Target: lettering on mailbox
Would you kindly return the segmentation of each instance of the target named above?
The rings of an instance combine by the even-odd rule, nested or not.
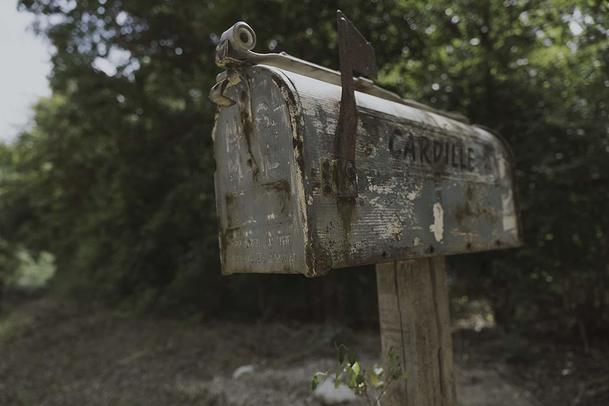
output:
[[[416,135],[409,131],[405,134],[397,128],[390,137],[388,147],[391,153],[394,158],[402,158],[413,163],[419,163],[429,165],[433,167],[446,166],[466,171],[474,171],[475,153],[474,149],[470,147],[466,147],[461,140],[445,140],[431,139],[424,135]]]

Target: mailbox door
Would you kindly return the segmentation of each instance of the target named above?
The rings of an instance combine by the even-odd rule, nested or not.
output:
[[[306,271],[305,255],[306,221],[302,188],[302,176],[294,154],[295,135],[294,102],[289,99],[285,78],[280,78],[278,73],[262,67],[239,70],[233,81],[238,82],[225,90],[224,95],[235,102],[232,106],[219,108],[213,133],[216,165],[215,180],[217,210],[220,230],[219,235],[223,273],[247,272],[278,273],[296,273]]]

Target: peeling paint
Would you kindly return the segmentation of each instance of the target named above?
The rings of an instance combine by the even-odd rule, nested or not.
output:
[[[516,246],[519,241],[510,157],[490,132],[418,109],[357,92],[358,120],[356,143],[356,167],[358,183],[358,196],[347,203],[336,197],[336,130],[341,92],[340,87],[292,72],[260,65],[242,68],[242,75],[251,79],[247,89],[245,81],[228,90],[238,96],[243,89],[251,93],[253,117],[246,117],[255,124],[248,144],[238,105],[220,108],[214,133],[216,161],[216,195],[231,197],[218,200],[218,207],[223,269],[228,273],[243,272],[296,273],[316,276],[335,268],[435,255],[446,255]],[[256,178],[247,159],[253,153],[261,171]],[[458,154],[469,149],[475,152],[472,163]]]
[[[374,227],[374,233],[378,239],[388,241],[386,240],[400,241],[404,228],[398,217],[395,217],[391,220],[386,223],[380,224]]]
[[[517,226],[517,220],[515,216],[513,215],[505,215],[503,218],[503,230],[506,231],[511,231],[516,230]]]
[[[434,223],[429,226],[429,230],[434,234],[434,237],[437,242],[441,242],[443,238],[444,232],[444,212],[441,204],[438,202],[433,204],[433,211]]]
[[[408,201],[409,200],[415,200],[419,195],[419,191],[412,191],[407,194]]]
[[[500,178],[504,178],[506,175],[506,162],[504,158],[500,156],[499,155],[497,161],[498,165],[499,175]]]
[[[390,194],[394,193],[394,188],[390,185],[384,185],[370,184],[368,188],[370,192],[374,192],[380,194]]]

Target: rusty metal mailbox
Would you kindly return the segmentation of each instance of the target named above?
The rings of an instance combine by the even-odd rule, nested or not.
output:
[[[283,54],[260,54],[253,52],[256,34],[246,23],[238,23],[223,34],[217,50],[217,64],[227,70],[220,74],[210,96],[218,106],[213,136],[216,165],[215,186],[223,273],[298,273],[314,276],[336,268],[428,256],[456,254],[517,246],[521,240],[509,147],[498,135],[457,117],[405,99],[374,85],[372,81],[363,77],[349,77],[350,73],[341,73]],[[346,123],[345,113],[354,112]]]

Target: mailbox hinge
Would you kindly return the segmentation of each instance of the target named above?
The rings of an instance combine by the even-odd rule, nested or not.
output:
[[[337,197],[342,198],[353,198],[357,196],[357,179],[355,159],[357,126],[358,120],[354,82],[354,74],[365,76],[371,79],[376,79],[377,71],[374,49],[371,45],[339,9],[337,15],[337,24],[340,74],[342,91],[340,105],[339,117],[336,132],[338,148]]]

